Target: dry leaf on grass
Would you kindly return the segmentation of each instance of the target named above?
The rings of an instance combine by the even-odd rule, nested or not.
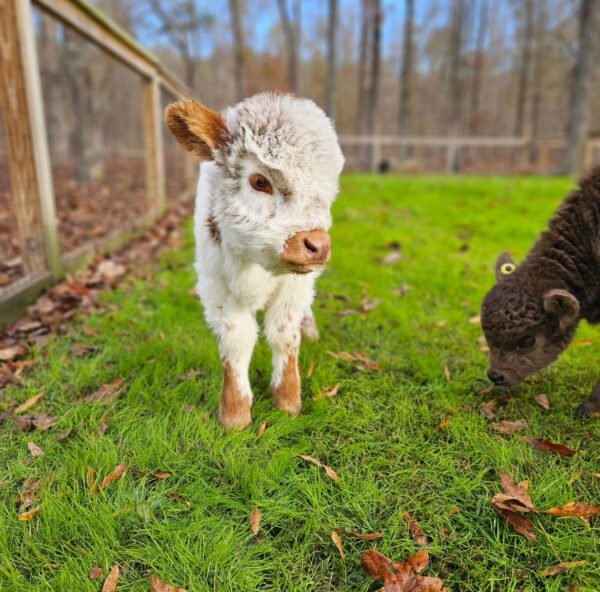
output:
[[[355,359],[363,363],[365,367],[369,370],[376,371],[381,371],[382,369],[381,365],[367,357],[362,351],[358,350],[354,352]],[[363,369],[359,365],[355,366],[359,369]]]
[[[313,401],[317,401],[326,398],[331,398],[335,396],[339,391],[341,384],[337,382],[337,384],[330,388],[322,391],[317,395],[313,397]]]
[[[43,397],[44,393],[40,393],[33,396],[28,399],[23,403],[17,407],[14,411],[15,414],[19,414],[23,413],[28,410],[32,407]]]
[[[13,423],[17,428],[23,432],[27,432],[34,428],[42,431],[46,431],[58,421],[58,418],[49,415],[44,413],[40,413],[38,414],[32,414],[24,415],[13,418]]]
[[[437,578],[417,575],[429,564],[429,553],[423,549],[400,564],[396,563],[374,550],[369,550],[362,554],[362,565],[366,572],[374,579],[383,582],[382,592],[446,592],[442,582]]]
[[[394,250],[384,257],[381,261],[383,264],[387,265],[391,265],[396,263],[402,260],[402,252],[399,250]]]
[[[331,534],[331,538],[333,542],[337,548],[342,559],[346,558],[345,557],[345,553],[343,549],[342,541],[338,533],[334,530]]]
[[[380,532],[366,533],[364,534],[356,531],[344,532],[345,535],[350,537],[355,538],[366,541],[375,540],[383,538],[384,534]]]
[[[259,428],[258,432],[258,436],[261,437],[265,434],[266,431],[268,426],[268,422],[264,421],[266,422],[262,422]]]
[[[446,364],[444,367],[444,374],[447,381],[451,381],[452,377],[452,374],[448,366]]]
[[[350,353],[345,351],[337,352],[327,351],[327,354],[339,360],[342,360],[353,363],[354,368],[362,371],[366,370],[377,371],[381,371],[382,367],[376,362],[367,357],[362,351],[358,350],[353,353]]]
[[[572,457],[578,453],[578,451],[573,450],[561,444],[554,443],[546,439],[540,440],[536,438],[526,437],[525,436],[524,441],[543,452],[547,452],[566,457]]]
[[[558,564],[545,569],[540,573],[541,576],[546,577],[551,577],[559,574],[574,568],[581,567],[587,564],[587,560],[579,560],[581,561],[567,562],[562,562]]]
[[[0,349],[0,362],[7,362],[12,361],[27,354],[28,351],[26,347],[22,345],[16,345],[5,348]]]
[[[311,378],[314,372],[315,366],[315,364],[314,359],[311,359],[307,370],[306,375],[307,378]]]
[[[89,579],[91,580],[95,580],[102,576],[104,572],[104,569],[100,567],[96,564],[92,568],[89,573]]]
[[[185,505],[189,508],[193,507],[192,506],[191,502],[181,494],[180,494],[176,492],[173,492],[168,494],[169,497]]]
[[[109,486],[114,482],[120,479],[125,473],[128,467],[127,463],[121,463],[112,471],[106,475],[99,487],[99,491],[105,489]]]
[[[551,409],[550,408],[550,402],[546,394],[540,394],[535,397],[536,402],[542,407],[547,410]]]
[[[172,474],[168,472],[155,472],[151,473],[152,478],[153,477],[160,480],[165,480],[173,476],[172,475]]]
[[[95,392],[84,399],[84,401],[92,403],[110,403],[117,399],[124,389],[125,385],[124,380],[117,378],[111,382],[103,385]]]
[[[361,303],[361,308],[362,312],[370,312],[378,308],[382,302],[382,298],[377,298],[372,300],[367,296],[363,296]]]
[[[98,490],[96,476],[94,469],[90,467],[88,467],[85,478],[86,486],[92,493],[96,493]]]
[[[556,507],[543,511],[547,514],[559,517],[577,517],[586,519],[596,515],[600,514],[600,508],[588,502],[571,502],[563,506]]]
[[[470,318],[469,319],[469,323],[472,324],[476,325],[480,325],[481,321],[481,317],[480,315],[476,315]]]
[[[536,542],[535,527],[532,521],[521,514],[525,513],[537,511],[528,492],[528,481],[523,481],[516,485],[514,480],[504,472],[500,471],[499,473],[504,491],[504,493],[498,493],[494,495],[491,502],[494,509],[497,512],[509,522],[517,532],[532,542]]]
[[[423,531],[419,523],[407,512],[403,512],[403,517],[408,527],[412,537],[416,544],[420,546],[427,546],[427,541]]]
[[[311,456],[307,455],[297,455],[301,458],[319,467],[324,469],[326,473],[333,481],[337,482],[339,481],[339,477],[335,471],[330,467],[326,465],[319,460]]]
[[[510,434],[528,427],[528,423],[523,420],[518,420],[514,421],[503,421],[496,423],[492,423],[490,426],[492,429],[500,433],[506,434]]]
[[[37,445],[33,442],[29,442],[28,444],[28,448],[30,452],[33,457],[40,457],[44,453],[42,449]]]
[[[109,573],[104,583],[102,588],[102,592],[115,592],[119,577],[119,568],[117,564],[115,564]]]
[[[155,575],[151,575],[151,588],[150,592],[187,592],[187,590],[182,588],[177,588],[164,582]]]
[[[250,524],[251,530],[254,535],[258,535],[260,528],[262,515],[258,507],[256,505],[251,512],[250,517]]]
[[[19,521],[30,521],[40,513],[41,507],[37,506],[26,512],[22,513],[18,516]]]

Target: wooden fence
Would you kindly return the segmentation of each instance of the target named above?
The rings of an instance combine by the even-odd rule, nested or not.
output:
[[[382,166],[387,170],[399,172],[441,172],[449,174],[464,172],[484,174],[553,174],[557,169],[566,144],[565,137],[542,138],[535,141],[527,137],[429,137],[340,135],[340,142],[346,156],[346,169],[379,171]],[[584,171],[600,162],[600,138],[590,138],[587,143],[583,166]]]
[[[162,119],[165,97],[171,100],[189,96],[188,89],[160,65],[156,58],[86,0],[0,0],[0,150],[7,164],[0,172],[0,187],[4,186],[10,211],[4,226],[13,226],[20,276],[0,287],[0,326],[45,286],[55,281],[88,259],[99,250],[116,246],[135,230],[147,225],[163,212],[166,204],[165,145],[166,140]],[[141,89],[139,108],[143,130],[143,142],[139,151],[145,172],[143,182],[148,201],[143,212],[125,225],[116,220],[112,231],[66,252],[61,246],[55,187],[57,173],[52,166],[45,112],[51,97],[44,97],[40,72],[40,55],[35,38],[40,34],[38,13],[58,23],[70,34],[76,35],[115,62],[123,65],[140,79]],[[185,185],[182,189],[189,194],[193,177],[193,162],[182,152],[176,152],[185,176]],[[6,256],[3,251],[0,243],[0,259]]]

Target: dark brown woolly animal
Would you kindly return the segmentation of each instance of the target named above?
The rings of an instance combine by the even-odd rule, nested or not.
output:
[[[518,384],[529,375],[544,368],[557,359],[570,343],[580,320],[584,319],[591,323],[600,323],[600,167],[580,183],[580,188],[567,197],[557,211],[546,230],[520,265],[516,268],[507,254],[501,254],[496,265],[497,283],[485,297],[482,307],[482,326],[490,348],[490,365],[488,376],[496,384],[509,386]],[[600,381],[591,394],[578,408],[578,415],[590,415],[600,412]]]

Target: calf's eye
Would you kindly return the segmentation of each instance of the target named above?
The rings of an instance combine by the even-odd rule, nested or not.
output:
[[[524,337],[519,341],[517,345],[517,349],[527,349],[531,348],[535,345],[536,341],[536,337],[533,335],[529,335]]]
[[[249,178],[250,186],[257,191],[273,195],[273,188],[271,182],[263,175],[259,173],[253,173]]]

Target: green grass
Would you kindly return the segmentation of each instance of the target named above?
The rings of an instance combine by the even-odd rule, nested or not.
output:
[[[552,439],[583,452],[571,459],[545,454],[526,445],[517,435],[503,436],[491,430],[476,405],[496,395],[485,391],[486,356],[478,349],[479,326],[469,323],[492,281],[495,256],[505,248],[521,259],[571,183],[558,179],[403,178],[347,175],[334,210],[334,259],[319,283],[316,313],[322,333],[321,343],[303,345],[300,363],[305,370],[314,359],[315,375],[303,382],[304,411],[293,419],[274,410],[268,392],[270,354],[262,340],[255,353],[250,377],[255,388],[254,425],[244,432],[224,435],[216,419],[221,376],[215,340],[203,322],[200,304],[193,295],[191,226],[187,225],[183,250],[169,253],[141,279],[130,280],[105,298],[110,312],[80,321],[70,336],[54,338],[34,355],[39,362],[20,389],[7,394],[0,408],[12,397],[20,402],[42,390],[46,395],[34,409],[62,417],[50,432],[23,434],[5,423],[0,436],[0,542],[0,591],[100,591],[102,580],[90,582],[87,573],[96,562],[107,570],[117,561],[123,570],[118,591],[147,591],[150,572],[191,591],[372,591],[380,588],[365,575],[360,565],[361,552],[372,547],[399,561],[417,550],[401,515],[406,511],[419,521],[427,537],[432,562],[426,573],[442,578],[449,590],[462,591],[600,590],[600,523],[541,516],[537,544],[530,543],[505,525],[489,505],[492,494],[499,490],[498,469],[529,482],[533,501],[542,509],[581,499],[600,504],[599,456],[600,422],[574,419],[573,410],[600,376],[597,348],[574,344],[558,363],[518,390],[499,411],[497,420],[526,418],[530,425],[524,434]],[[25,479],[46,478],[38,497],[42,513],[30,522],[18,521],[16,500]],[[107,406],[76,402],[118,376],[128,384],[121,398]],[[103,477],[121,461],[131,465],[124,478],[94,496],[85,485],[88,467]],[[383,372],[361,372],[325,352],[360,349],[383,365]],[[383,540],[366,542],[342,536],[347,557],[342,560],[330,537],[335,528],[385,533]],[[556,552],[562,561],[588,560],[586,566],[552,578],[539,577],[540,570],[557,563]],[[364,292],[384,303],[367,315],[339,316],[339,311],[358,305]],[[391,240],[403,243],[403,261],[390,266],[378,264]],[[340,483],[329,480],[324,471],[297,458],[298,453],[316,456],[339,472]],[[255,505],[261,509],[263,538],[253,537],[248,516]],[[100,348],[89,358],[76,358],[70,351],[72,343],[86,343]],[[313,395],[340,382],[341,388],[335,399],[312,401]],[[552,408],[545,412],[533,398],[543,392],[550,397]],[[44,455],[33,460],[26,446],[30,440],[42,447]],[[445,414],[464,405],[472,405],[452,415],[446,429],[437,429]],[[576,339],[598,339],[596,331],[583,325]],[[77,431],[69,440],[56,442],[55,434],[72,427]],[[172,478],[157,481],[149,472],[170,471]],[[96,432],[105,414],[111,418],[103,436]],[[412,289],[402,297],[394,291],[406,282]],[[199,371],[197,378],[180,379],[191,367]],[[97,328],[98,338],[83,333],[84,326]],[[270,425],[262,438],[256,433],[264,420]],[[172,497],[173,493],[186,497],[191,507]],[[450,382],[443,375],[446,364],[453,374]]]

